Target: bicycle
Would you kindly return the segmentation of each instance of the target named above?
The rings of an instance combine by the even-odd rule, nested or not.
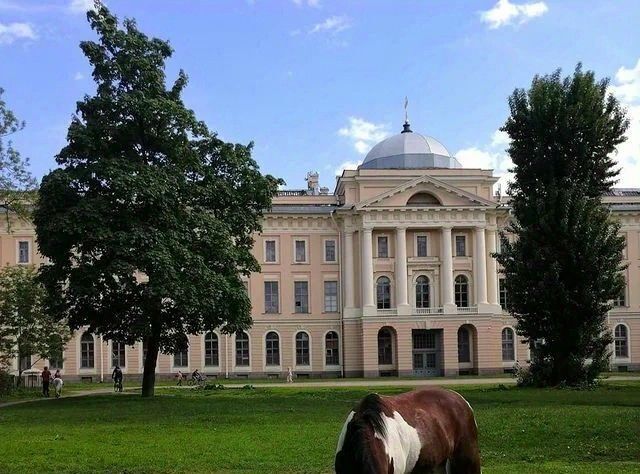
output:
[[[115,380],[114,383],[114,392],[118,393],[119,392],[123,392],[123,385],[121,380]]]

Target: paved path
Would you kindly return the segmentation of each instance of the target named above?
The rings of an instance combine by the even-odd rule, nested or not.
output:
[[[435,378],[425,379],[361,379],[353,380],[345,379],[309,382],[279,383],[250,383],[254,388],[321,388],[376,387],[405,387],[438,386],[485,385],[515,385],[516,379],[512,377],[497,377],[493,378],[445,378],[439,379]],[[112,389],[99,388],[97,389],[74,392],[64,395],[63,398],[72,398],[96,395],[114,394]],[[8,407],[28,403],[55,400],[55,397],[46,398],[42,397],[0,403],[0,408]],[[640,376],[613,375],[604,380],[609,381],[640,381]],[[238,389],[248,384],[238,383],[225,383],[223,379],[219,381],[227,388]],[[155,388],[184,389],[193,389],[197,386],[164,386],[160,385]],[[142,387],[130,387],[125,390],[125,394],[135,394]]]

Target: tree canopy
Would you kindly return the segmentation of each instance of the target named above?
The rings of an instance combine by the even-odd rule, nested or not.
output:
[[[617,145],[623,142],[628,123],[623,110],[615,98],[607,93],[608,80],[597,81],[593,72],[583,72],[579,64],[572,76],[562,78],[559,70],[549,76],[536,76],[528,90],[518,89],[509,97],[511,114],[503,128],[511,139],[508,151],[514,163],[514,180],[509,189],[512,222],[508,230],[512,238],[502,234],[501,252],[497,258],[503,269],[511,314],[517,319],[517,331],[534,346],[528,380],[539,385],[555,385],[561,383],[577,385],[590,381],[608,365],[611,335],[606,318],[612,302],[624,289],[622,257],[624,238],[619,235],[620,224],[613,221],[609,210],[601,201],[602,194],[612,186],[618,173],[612,156]]]
[[[167,41],[145,36],[129,18],[120,24],[104,5],[87,14],[91,28],[98,34],[98,41],[82,41],[81,48],[91,64],[97,91],[77,103],[77,112],[68,130],[68,143],[55,158],[59,167],[44,178],[34,216],[40,250],[52,263],[41,268],[41,278],[48,291],[48,306],[59,319],[67,319],[72,327],[89,326],[89,330],[128,344],[143,340],[148,350],[144,366],[143,395],[153,395],[157,351],[173,352],[179,349],[185,336],[219,328],[230,333],[251,326],[250,302],[241,277],[260,269],[251,253],[254,233],[260,231],[263,211],[268,209],[281,181],[271,176],[263,176],[250,154],[253,147],[223,142],[183,104],[181,95],[188,81],[183,71],[168,88],[165,83],[165,62],[173,52]]]

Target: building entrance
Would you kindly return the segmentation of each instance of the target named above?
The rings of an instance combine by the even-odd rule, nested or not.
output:
[[[442,366],[443,362],[442,351],[442,330],[417,330],[412,330],[413,354],[413,375],[423,377],[432,377],[442,375]]]

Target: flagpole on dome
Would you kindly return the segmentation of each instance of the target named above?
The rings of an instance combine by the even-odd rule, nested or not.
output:
[[[404,105],[405,113],[405,121],[403,125],[403,129],[401,133],[412,133],[412,131],[410,128],[410,126],[408,118],[408,99],[406,95],[405,97]]]

